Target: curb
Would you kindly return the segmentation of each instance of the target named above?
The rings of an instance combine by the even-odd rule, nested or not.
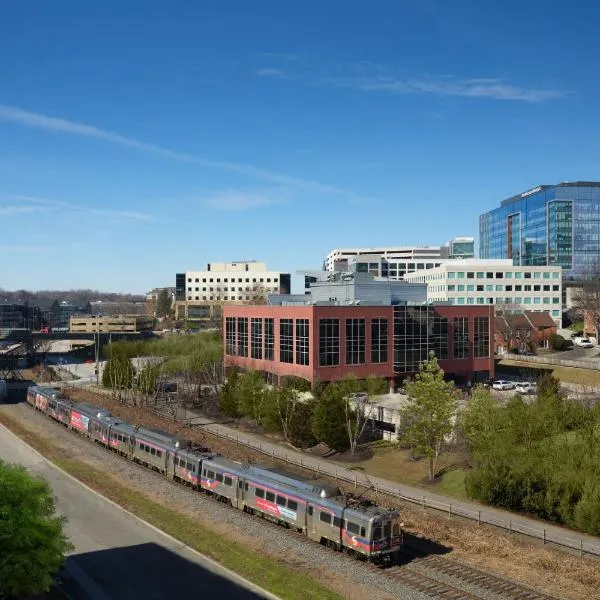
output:
[[[213,573],[217,575],[226,575],[228,579],[241,585],[249,591],[262,595],[266,600],[281,600],[281,598],[264,589],[220,564],[218,561],[206,556],[121,506],[90,487],[56,465],[28,444],[6,426],[0,423],[0,427],[22,443],[45,462],[68,478],[103,500],[139,522],[173,542],[182,548],[200,557],[213,567]],[[95,583],[82,571],[77,566],[75,574],[69,567],[70,574],[88,591],[88,586],[96,587]],[[106,594],[97,590],[92,590],[92,598],[107,599]]]

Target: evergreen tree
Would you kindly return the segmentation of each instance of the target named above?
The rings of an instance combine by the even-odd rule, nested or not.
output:
[[[231,417],[236,418],[240,416],[238,407],[239,383],[239,375],[237,370],[233,369],[228,372],[226,381],[222,388],[219,403],[220,411]]]
[[[44,480],[30,476],[24,468],[10,465],[0,460],[0,597],[4,595],[11,597],[36,595],[48,591],[54,581],[54,577],[64,561],[65,553],[72,549],[63,531],[65,519],[55,515],[55,506],[50,487]]]
[[[350,445],[348,435],[346,420],[346,391],[345,386],[330,384],[324,390],[317,402],[314,411],[312,419],[312,431],[317,440],[324,442],[331,448],[341,451],[347,450]]]
[[[444,374],[438,365],[437,360],[432,353],[428,361],[422,363],[414,381],[407,385],[408,403],[402,412],[402,426],[405,439],[412,447],[416,453],[425,457],[429,464],[429,479],[434,480],[437,462],[442,449],[444,438],[452,432],[452,422],[457,406],[455,390],[453,384],[444,380]]]
[[[157,297],[155,312],[157,318],[170,317],[172,310],[172,300],[170,292],[166,289],[161,289]]]

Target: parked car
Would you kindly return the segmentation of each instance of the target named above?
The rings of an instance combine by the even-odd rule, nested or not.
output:
[[[574,340],[576,338],[583,337],[583,333],[581,332],[573,332],[570,337]]]
[[[502,391],[515,389],[515,385],[513,382],[505,380],[495,380],[491,387],[495,390],[497,390]]]
[[[574,342],[577,346],[585,348],[593,348],[594,346],[590,340],[586,338],[581,337],[577,337]]]
[[[536,384],[531,382],[518,382],[515,387],[516,392],[522,394],[532,394],[536,392],[537,388]]]

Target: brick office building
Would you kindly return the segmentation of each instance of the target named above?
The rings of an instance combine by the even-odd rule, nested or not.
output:
[[[493,343],[493,307],[415,304],[393,305],[346,305],[333,302],[318,304],[306,302],[301,304],[224,307],[224,366],[260,370],[277,377],[298,376],[311,382],[336,380],[350,374],[362,378],[372,375],[387,378],[393,386],[405,377],[418,371],[419,364],[428,358],[430,351],[435,352],[443,372],[461,382],[482,380],[494,377]]]

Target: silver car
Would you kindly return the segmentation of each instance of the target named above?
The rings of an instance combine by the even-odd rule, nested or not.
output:
[[[495,390],[502,391],[515,389],[515,385],[513,382],[505,380],[497,380],[493,382],[492,388]]]

